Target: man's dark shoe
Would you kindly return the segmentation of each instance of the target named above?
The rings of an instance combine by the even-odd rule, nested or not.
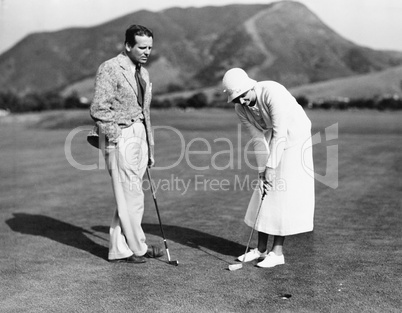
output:
[[[163,250],[159,247],[157,246],[149,245],[146,254],[144,256],[148,258],[157,258],[163,256],[164,254]]]
[[[131,256],[126,258],[110,260],[110,262],[117,263],[144,263],[146,262],[146,258],[145,260],[144,256],[137,256],[133,255]]]

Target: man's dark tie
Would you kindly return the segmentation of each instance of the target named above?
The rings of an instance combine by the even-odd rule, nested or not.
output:
[[[146,83],[144,79],[142,77],[140,73],[140,66],[138,66],[136,67],[135,76],[137,85],[138,93],[138,102],[140,106],[143,106],[143,103],[144,95],[146,87]]]

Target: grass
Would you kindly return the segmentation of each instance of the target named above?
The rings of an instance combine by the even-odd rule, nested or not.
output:
[[[1,312],[303,312],[399,312],[402,303],[400,261],[402,257],[401,230],[401,156],[400,152],[402,128],[400,112],[348,111],[307,111],[313,123],[313,133],[321,135],[322,142],[314,146],[316,173],[322,177],[327,175],[327,147],[338,146],[338,187],[334,189],[317,180],[316,189],[315,231],[311,233],[288,237],[285,244],[286,265],[269,270],[259,269],[250,264],[233,273],[226,269],[244,249],[250,231],[242,221],[252,190],[240,189],[235,178],[255,177],[255,171],[245,164],[242,148],[249,139],[244,129],[237,133],[238,122],[234,112],[217,110],[199,111],[153,111],[153,126],[171,126],[182,133],[182,140],[173,130],[161,129],[156,131],[156,158],[158,166],[168,166],[178,161],[184,149],[207,151],[207,146],[211,146],[211,153],[190,156],[171,169],[152,171],[154,180],[160,183],[157,196],[172,258],[180,261],[179,267],[167,265],[164,258],[139,265],[113,264],[107,263],[108,227],[115,206],[108,175],[105,170],[82,171],[71,166],[66,158],[64,148],[66,138],[74,127],[92,124],[86,111],[53,112],[6,117],[0,120],[1,137],[0,141],[1,173],[0,242]],[[85,165],[98,164],[99,153],[85,142],[86,131],[81,131],[72,139],[71,154],[78,163]],[[163,244],[150,192],[146,189],[146,209],[143,224],[149,242]],[[175,178],[188,183],[187,193],[179,186],[165,191],[163,185]],[[325,137],[325,129],[337,122],[339,137]],[[216,154],[230,149],[228,142],[218,139],[226,138],[233,143],[233,161],[228,160],[229,154]],[[212,184],[212,180],[229,183],[220,189]],[[280,298],[284,293],[292,296],[287,300]],[[215,170],[216,166],[233,168]],[[206,168],[197,171],[194,166]]]

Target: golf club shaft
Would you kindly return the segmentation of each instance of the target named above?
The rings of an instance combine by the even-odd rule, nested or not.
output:
[[[169,263],[171,261],[166,239],[163,228],[159,210],[156,197],[155,191],[153,187],[153,182],[150,173],[149,168],[147,168],[147,174],[150,184],[150,186],[153,197],[158,218],[160,228],[164,243],[168,259]]]
[[[242,263],[244,263],[245,262],[246,254],[249,248],[250,244],[254,231],[254,230],[256,226],[259,214],[264,198],[266,194],[265,190],[263,190],[263,193],[260,202],[257,212],[254,224],[251,231],[246,248],[243,258]]]

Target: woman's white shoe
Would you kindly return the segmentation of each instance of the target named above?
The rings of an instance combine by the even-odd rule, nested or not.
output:
[[[279,265],[285,264],[284,256],[283,254],[279,256],[277,255],[272,251],[268,253],[268,254],[264,259],[264,260],[258,263],[257,264],[258,267],[265,268],[269,268]]]
[[[256,248],[251,250],[244,255],[244,254],[238,257],[237,260],[243,262],[249,262],[257,259],[266,257],[267,255],[267,251],[263,252],[261,252]],[[245,259],[244,257],[245,255]]]

